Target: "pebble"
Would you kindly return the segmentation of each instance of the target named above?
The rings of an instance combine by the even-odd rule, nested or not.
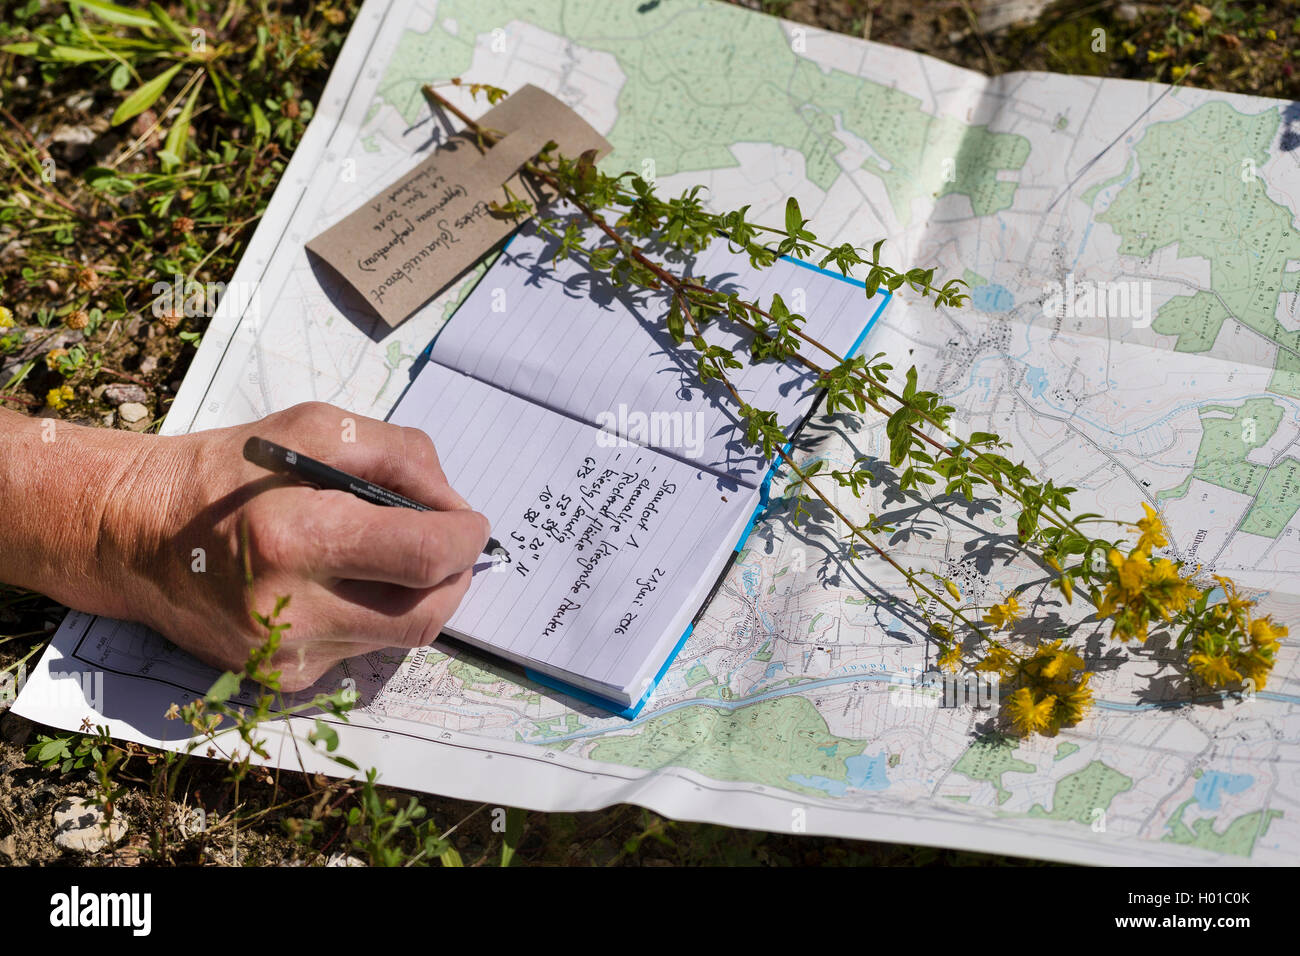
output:
[[[139,370],[142,375],[148,375],[154,372],[157,367],[158,361],[156,356],[147,356],[141,361]]]
[[[336,851],[329,856],[324,867],[365,867],[366,863],[354,855],[347,854],[341,851]]]
[[[182,837],[187,839],[199,836],[206,831],[207,827],[206,813],[200,808],[195,807],[191,808],[178,808],[176,812],[176,822],[177,828]]]
[[[82,125],[70,126],[64,125],[55,130],[51,137],[52,142],[61,146],[64,158],[69,162],[76,162],[86,154],[96,138],[96,133],[87,126]]]
[[[0,840],[0,861],[7,864],[15,862],[17,857],[17,848],[15,836],[11,834]]]
[[[114,406],[119,406],[125,403],[141,404],[147,401],[148,395],[145,389],[138,385],[122,383],[115,383],[106,386],[103,393],[103,400]]]
[[[55,828],[54,843],[62,849],[94,853],[122,839],[127,829],[127,822],[120,813],[115,813],[106,831],[102,825],[105,818],[102,809],[82,798],[70,797],[58,802],[53,813],[53,821]]]
[[[118,413],[122,421],[128,424],[132,424],[140,422],[148,417],[148,409],[141,403],[134,401],[127,401],[119,406]]]

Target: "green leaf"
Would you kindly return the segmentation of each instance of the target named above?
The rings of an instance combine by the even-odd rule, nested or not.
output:
[[[130,69],[126,63],[119,63],[114,69],[110,76],[110,88],[119,92],[125,89],[129,83],[131,76]]]
[[[152,2],[147,6],[154,21],[161,26],[188,50],[192,39],[180,30],[174,20],[168,15],[163,7],[156,2]]]
[[[59,738],[55,738],[50,740],[41,747],[37,755],[37,759],[42,762],[47,762],[65,754],[67,750],[66,740]]]
[[[455,848],[449,847],[440,854],[441,863],[445,867],[463,867],[463,862],[461,856]]]
[[[36,42],[20,42],[0,46],[0,51],[22,56],[31,56],[36,54],[40,48],[40,44]]]
[[[253,121],[254,133],[255,141],[261,142],[269,138],[271,130],[270,125],[264,113],[255,102],[250,104],[249,111]]]
[[[176,64],[153,79],[143,84],[120,104],[111,118],[111,125],[117,125],[147,110],[157,101],[173,78],[180,70],[183,64]]]
[[[327,724],[317,718],[314,729],[308,735],[309,741],[314,744],[319,741],[324,743],[327,751],[333,752],[337,747],[339,742],[338,733]]]
[[[204,81],[200,78],[193,88],[182,109],[180,114],[168,133],[163,150],[158,153],[164,171],[169,172],[182,163],[189,134],[189,129],[194,107]]]
[[[786,209],[786,232],[793,236],[797,236],[802,228],[804,220],[802,219],[801,211],[796,199],[792,196],[788,198]]]
[[[78,47],[61,45],[54,45],[46,56],[51,59],[62,62],[77,63],[113,59],[112,55],[106,52]]]
[[[227,671],[221,675],[209,690],[204,700],[209,704],[223,703],[239,691],[242,680],[242,675]]]
[[[520,808],[507,808],[506,815],[506,828],[503,840],[501,863],[501,867],[508,867],[511,863],[521,839],[525,818],[525,811]]]
[[[88,10],[103,20],[125,26],[131,26],[143,29],[151,29],[157,25],[153,19],[130,9],[102,0],[72,0],[72,6]]]

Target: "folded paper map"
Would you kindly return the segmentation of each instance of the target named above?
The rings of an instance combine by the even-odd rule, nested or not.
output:
[[[426,348],[487,264],[392,328],[306,253],[305,244],[424,161],[442,136],[420,86],[457,77],[516,90],[531,84],[560,98],[614,147],[601,168],[653,177],[666,195],[703,183],[717,209],[750,205],[750,220],[780,224],[790,194],[826,241],[868,245],[885,236],[891,263],[924,263],[971,283],[972,305],[954,311],[898,294],[872,330],[866,347],[919,367],[921,383],[954,404],[959,430],[998,432],[1038,476],[1076,487],[1075,508],[1128,518],[1144,500],[1167,521],[1172,556],[1228,574],[1300,634],[1300,114],[1287,102],[1160,85],[1030,72],[990,78],[917,54],[711,3],[508,2],[497,0],[366,0],[309,126],[234,278],[257,287],[260,309],[222,304],[164,424],[171,434],[243,422],[311,398],[381,418],[390,415]],[[750,827],[940,845],[1092,863],[1293,863],[1300,852],[1300,674],[1295,638],[1285,641],[1264,692],[1193,706],[1139,654],[1108,664],[1102,635],[1084,640],[1098,705],[1077,727],[1023,741],[985,736],[989,714],[978,699],[955,703],[921,678],[934,656],[901,607],[911,596],[900,580],[869,560],[849,564],[835,535],[791,523],[777,506],[756,527],[642,713],[631,722],[502,671],[472,654],[437,648],[352,659],[323,683],[353,682],[361,698],[338,748],[388,784],[539,810],[583,810],[630,801],[676,817]],[[166,707],[204,693],[217,675],[154,634],[135,626],[71,613],[15,706],[24,716],[73,729],[87,716],[128,740],[183,746]],[[974,600],[988,604],[1028,580],[998,550],[1015,536],[1016,514],[944,500],[922,508],[883,485],[836,503],[860,519],[873,510],[899,529],[890,543],[898,557],[941,570]],[[883,419],[812,421],[797,454],[840,466],[887,450]],[[471,117],[488,109],[457,88],[448,94]],[[337,764],[307,752],[309,767],[338,773]],[[102,694],[85,692],[85,675],[103,674]],[[275,758],[296,767],[295,750],[284,741]]]

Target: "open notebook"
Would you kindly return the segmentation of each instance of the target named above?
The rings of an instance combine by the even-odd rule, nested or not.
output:
[[[430,434],[450,483],[490,520],[510,559],[477,568],[469,592],[444,631],[467,644],[520,665],[537,681],[626,716],[635,717],[689,633],[694,618],[760,509],[773,463],[743,442],[743,427],[722,384],[701,388],[689,357],[679,354],[662,326],[663,298],[616,288],[575,258],[552,263],[550,241],[526,226],[514,238],[444,327],[389,420]],[[885,292],[868,301],[860,283],[788,259],[758,271],[718,240],[694,262],[674,267],[767,305],[774,293],[807,318],[807,334],[843,356],[856,350],[889,298]],[[812,374],[793,363],[768,362],[731,372],[731,381],[748,403],[776,412],[789,437],[813,407]],[[724,323],[707,330],[711,342],[745,345],[750,337]],[[828,357],[805,344],[805,355],[824,367]]]

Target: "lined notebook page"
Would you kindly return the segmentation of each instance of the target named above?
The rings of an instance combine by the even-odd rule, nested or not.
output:
[[[597,686],[635,689],[648,664],[661,665],[705,595],[756,503],[757,491],[721,492],[712,476],[671,457],[640,447],[610,447],[608,434],[432,362],[425,367],[396,407],[390,421],[419,428],[432,437],[450,484],[491,520],[493,533],[509,551],[512,562],[477,571],[467,596],[447,627],[448,632],[517,661],[601,692]]]
[[[661,322],[666,309],[664,298],[614,289],[605,274],[593,273],[577,258],[551,263],[550,240],[525,225],[436,338],[430,359],[516,394],[750,485],[760,482],[771,464],[744,443],[733,400],[720,383],[700,387],[689,348],[679,355]],[[710,276],[712,287],[735,291],[768,307],[773,293],[780,294],[790,310],[809,317],[804,331],[839,354],[845,354],[861,334],[880,300],[868,300],[859,286],[785,260],[759,271],[716,240],[689,270],[689,274]],[[812,373],[794,363],[767,362],[727,372],[743,398],[758,408],[775,410],[788,435],[811,406]],[[747,347],[750,337],[726,322],[709,326],[706,336],[712,344]],[[824,368],[830,363],[829,357],[806,343],[801,352]]]

